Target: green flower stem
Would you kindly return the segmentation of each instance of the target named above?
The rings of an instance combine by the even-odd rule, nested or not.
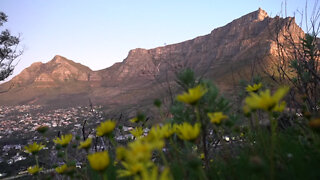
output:
[[[266,150],[267,149],[265,145],[266,145],[266,144],[264,140],[263,133],[261,127],[259,123],[258,115],[257,113],[259,112],[255,111],[253,114],[254,118],[256,122],[255,130],[254,135],[258,138],[259,138],[260,141],[262,145],[264,150]]]
[[[111,154],[111,157],[115,158],[116,154],[116,150],[117,144],[115,140],[114,141],[114,137],[110,137],[110,141],[113,147],[114,148],[110,148],[113,150]]]
[[[106,147],[107,145],[108,147],[107,149],[110,154],[111,157],[114,158],[116,153],[115,151],[117,146],[117,144],[113,137],[112,138],[112,134],[108,134],[108,135],[103,136],[103,138],[102,138],[105,143]]]
[[[85,159],[86,163],[85,174],[87,178],[88,176],[88,167],[89,163],[87,158]],[[85,149],[86,153],[86,156],[84,157],[87,157],[89,153],[89,149]]]
[[[107,174],[102,172],[101,174],[100,172],[101,178],[101,180],[107,180],[108,178],[107,179]]]
[[[107,142],[108,144],[108,140],[107,136],[102,136],[101,139],[104,144],[105,144],[105,147],[109,152],[109,148]]]
[[[249,117],[251,130],[253,132],[255,128],[254,127],[253,117],[251,116]]]
[[[162,150],[160,149],[159,151],[161,158],[164,163],[166,167],[169,167],[169,164]]]
[[[38,156],[36,154],[35,157],[36,164],[39,168]]]
[[[170,138],[170,143],[174,149],[176,153],[181,153],[181,150],[180,152],[176,144],[173,140],[171,136]]]
[[[76,172],[77,172],[78,175],[80,175],[83,180],[87,180],[89,176],[88,176],[88,174],[86,173],[86,174],[83,174],[83,171],[81,171],[81,169],[80,170],[78,168],[75,169]],[[73,179],[73,176],[71,176],[71,179]],[[87,170],[87,168],[86,169]],[[86,171],[87,172],[87,171]]]
[[[68,162],[68,156],[67,147],[65,147],[65,161]]]
[[[40,168],[38,160],[38,156],[36,154],[35,157],[36,165]],[[39,174],[38,172],[36,176],[37,178],[37,180],[40,180],[38,173]]]
[[[204,156],[205,163],[205,167],[208,168],[208,157],[207,142],[207,132],[205,127],[203,127],[202,130],[202,137],[203,143],[202,141],[203,145],[204,152],[205,158]]]
[[[254,127],[253,128],[256,133],[259,131],[260,131],[260,125],[258,117],[258,116],[257,112],[258,113],[256,110],[253,114],[254,117],[253,117],[255,121],[253,124],[255,125],[253,125]]]
[[[201,121],[199,108],[198,105],[199,107],[198,102],[195,106],[196,117],[197,121],[201,123],[201,126],[203,122]]]
[[[204,158],[205,164],[205,168],[208,168],[209,163],[208,162],[208,157],[207,142],[207,138],[206,123],[201,120],[200,115],[199,107],[198,102],[195,107],[195,109],[197,121],[201,123],[201,127],[202,131],[201,130],[202,137],[203,151],[205,156]]]
[[[186,140],[183,141],[188,153],[191,152],[192,152],[192,147],[188,144],[190,143]]]
[[[274,155],[275,157],[274,153],[276,144],[276,136],[277,122],[275,118],[273,116],[272,112],[269,112],[270,125],[271,129],[271,141],[270,158],[270,179],[273,180],[275,177],[275,168]]]
[[[118,147],[117,146],[117,144],[113,137],[111,137],[109,138],[111,143],[114,148]]]
[[[165,117],[161,107],[158,108],[159,110],[160,117],[163,123],[165,121]]]
[[[199,167],[198,169],[200,173],[204,180],[208,180],[208,179],[202,167]],[[202,179],[202,178],[201,177],[201,179]]]
[[[319,137],[314,131],[310,131],[311,135],[312,138],[314,143],[315,143],[315,147],[316,147],[318,148],[314,148],[320,153],[320,146],[319,142],[320,144]]]

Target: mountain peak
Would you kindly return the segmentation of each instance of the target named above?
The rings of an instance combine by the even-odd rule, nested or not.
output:
[[[44,63],[40,62],[35,62],[30,65],[30,66],[35,67],[36,66],[40,66]]]
[[[259,8],[256,12],[255,10],[256,16],[256,18],[261,21],[262,21],[266,18],[269,17],[266,11],[262,9],[259,7]]]
[[[68,61],[67,58],[64,57],[59,55],[55,55],[53,59],[50,61],[57,63],[64,63]]]
[[[269,17],[266,11],[260,8],[259,9],[243,16],[231,22],[233,23],[240,24],[238,25],[243,25],[254,22],[259,22],[264,20],[265,19]]]
[[[53,59],[62,59],[60,58],[66,59],[66,58],[60,55],[55,55]]]
[[[149,51],[146,49],[140,48],[136,48],[134,49],[133,49],[129,51],[129,55],[140,54],[146,53]]]
[[[258,21],[263,21],[264,19],[269,17],[266,11],[262,9],[259,6],[258,10],[254,11],[239,18],[239,19],[243,19],[247,21],[247,22]]]

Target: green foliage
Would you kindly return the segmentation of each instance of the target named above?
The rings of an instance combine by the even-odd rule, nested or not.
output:
[[[185,122],[190,122],[188,123],[194,122],[195,116],[196,115],[192,112],[191,107],[185,107],[183,103],[179,102],[176,101],[171,107],[170,112],[175,115],[169,121],[169,122],[174,123],[180,123],[178,124]]]
[[[219,90],[212,82],[207,80],[203,80],[197,83],[193,71],[189,69],[181,71],[178,76],[177,82],[182,88],[187,90],[197,85],[198,84],[202,84],[207,90],[207,91],[203,98],[198,101],[199,111],[201,111],[201,116],[205,119],[209,119],[206,117],[208,112],[225,112],[229,110],[230,106],[228,100],[223,97],[219,95]],[[170,112],[174,115],[170,122],[177,123],[187,122],[194,123],[196,120],[196,115],[194,109],[190,106],[185,106],[182,102],[175,101],[171,107]]]
[[[196,82],[196,79],[194,73],[191,69],[187,69],[183,70],[177,74],[177,82],[184,90],[188,90],[190,88],[194,87]]]
[[[303,94],[305,99],[298,99],[295,103],[300,103],[300,108],[305,105],[307,105],[308,111],[313,112],[318,112],[317,104],[320,100],[319,99],[320,93],[319,95],[320,90],[319,85],[320,81],[319,62],[319,50],[317,46],[317,38],[316,34],[310,34],[306,33],[304,38],[301,38],[301,44],[302,48],[295,47],[294,59],[289,60],[290,73],[294,74],[289,76],[288,75],[283,77],[287,77],[292,84],[296,93]]]
[[[205,106],[205,110],[204,110],[206,113],[211,112],[224,112],[228,111],[230,107],[229,102],[227,99],[222,96],[219,95],[219,91],[217,87],[210,81],[203,81],[202,83],[206,86],[208,90],[206,94],[200,103],[200,104]]]
[[[12,72],[14,68],[12,64],[12,62],[22,54],[22,50],[18,51],[17,47],[20,41],[20,37],[14,36],[12,36],[9,30],[5,29],[6,30],[1,31],[0,38],[0,81],[1,81],[7,78]],[[0,28],[7,20],[8,19],[6,14],[2,12],[0,12]]]
[[[275,179],[319,179],[320,175],[316,170],[320,168],[319,159],[320,161],[320,151],[313,146],[315,145],[310,146],[303,143],[299,140],[296,130],[292,129],[288,129],[278,134],[277,139],[277,144],[275,156],[276,166],[276,170]],[[244,144],[246,145],[238,148],[239,154],[230,160],[228,160],[218,157],[214,162],[210,171],[215,173],[210,174],[210,178],[215,179],[270,179],[270,175],[269,171],[270,165],[270,158],[265,148],[271,146],[270,141],[268,141],[269,131],[264,130],[260,135],[262,139],[253,144]]]

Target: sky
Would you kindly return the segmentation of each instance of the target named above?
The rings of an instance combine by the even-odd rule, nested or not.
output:
[[[225,25],[235,19],[256,10],[260,7],[272,17],[281,13],[285,16],[285,8],[288,16],[293,16],[296,12],[305,10],[305,0],[182,0],[62,0],[0,0],[0,10],[8,16],[8,22],[3,25],[0,30],[9,29],[12,35],[21,35],[21,41],[20,46],[24,51],[23,55],[19,57],[19,61],[10,79],[35,62],[48,62],[56,55],[60,55],[89,67],[93,70],[97,70],[106,68],[125,59],[131,49],[140,48],[148,49],[189,40],[199,36],[208,34],[214,29]],[[308,0],[309,10],[316,0]]]

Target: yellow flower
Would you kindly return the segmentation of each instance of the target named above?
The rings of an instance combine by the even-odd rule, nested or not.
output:
[[[129,121],[133,123],[137,123],[138,122],[138,118],[136,117],[133,118],[129,120]]]
[[[144,168],[141,173],[141,177],[138,175],[135,176],[135,180],[170,180],[173,178],[170,176],[170,172],[169,168],[166,167],[160,175],[159,176],[158,167],[154,166],[151,170]]]
[[[129,132],[136,138],[138,138],[142,136],[143,132],[143,128],[141,127],[137,127]]]
[[[313,120],[309,121],[309,126],[312,128],[316,129],[320,128],[320,118],[314,118],[316,119],[311,119]]]
[[[137,140],[128,144],[129,149],[126,154],[126,161],[131,162],[129,163],[138,162],[145,162],[150,160],[151,159],[153,147],[147,142],[141,139],[140,139],[138,140]]]
[[[200,125],[201,124],[197,123],[193,126],[190,124],[186,122],[182,124],[176,126],[176,132],[179,138],[183,140],[189,140],[187,141],[193,140],[197,138],[200,132]]]
[[[164,146],[165,142],[164,144],[164,140],[165,139],[161,138],[148,134],[147,138],[146,136],[144,140],[145,141],[144,143],[148,144],[149,147],[153,150],[161,150]]]
[[[168,138],[175,132],[171,124],[166,124],[161,127],[159,125],[155,126],[152,127],[148,134],[148,137],[146,137],[150,139],[155,138]]]
[[[254,92],[254,93],[258,91],[260,88],[261,90],[262,84],[263,83],[258,83],[260,84],[254,84],[253,86],[249,85],[246,87],[246,91],[249,92]]]
[[[40,132],[38,133],[44,134],[46,132],[48,132],[46,131],[50,128],[48,126],[44,125],[42,126],[40,126],[36,128],[36,131]]]
[[[160,150],[164,147],[164,143],[165,144],[163,139],[153,135],[146,135],[148,136],[142,137],[132,142],[128,143],[128,148],[126,149],[122,147],[116,149],[116,156],[118,160],[121,160],[121,164],[123,165],[124,169],[116,171],[118,172],[119,177],[130,176],[140,173],[144,168],[148,168],[153,166],[154,164],[151,160],[153,151],[156,150]]]
[[[276,108],[279,103],[279,102],[286,94],[289,90],[289,88],[288,87],[284,87],[280,88],[275,92],[273,96],[271,96],[270,91],[268,88],[266,91],[260,91],[259,94],[254,93],[250,93],[250,96],[246,97],[245,101],[245,105],[244,110],[245,108],[247,112],[250,108],[250,110],[254,110],[261,109],[267,111],[271,111],[278,110],[280,109]]]
[[[35,154],[39,151],[45,147],[45,146],[40,143],[41,144],[37,144],[35,141],[33,144],[29,144],[29,145],[24,147],[27,153]]]
[[[90,165],[92,168],[93,169],[97,171],[102,171],[106,169],[110,162],[109,156],[107,151],[102,151],[104,152],[98,152],[91,154],[90,153],[87,157],[89,161]]]
[[[123,147],[119,146],[121,147],[117,147],[116,150],[116,159],[119,160],[123,160],[125,157],[127,150]]]
[[[229,117],[225,115],[221,112],[215,112],[213,113],[209,113],[207,114],[210,119],[211,123],[220,124],[222,120],[226,119]]]
[[[88,138],[84,141],[79,143],[81,144],[78,146],[78,149],[86,149],[90,148],[92,142],[92,138]]]
[[[167,123],[168,124],[163,125],[160,129],[161,138],[168,138],[172,135],[173,135],[175,131],[174,130],[174,129],[171,124]]]
[[[97,127],[96,131],[96,135],[98,136],[102,136],[110,134],[114,129],[116,125],[115,121],[110,120],[106,120],[108,121],[103,122]]]
[[[59,144],[63,147],[66,147],[72,139],[73,135],[72,137],[72,134],[68,134],[66,135],[62,135],[61,138],[57,137],[54,139],[53,140],[55,144]]]
[[[69,167],[65,164],[64,164],[60,166],[56,168],[55,167],[55,171],[60,174],[62,174],[66,172],[68,168]]]
[[[273,109],[273,111],[278,112],[283,112],[283,110],[284,110],[286,106],[286,102],[284,101],[282,101],[282,102],[276,105]]]
[[[142,171],[145,167],[145,165],[143,163],[137,162],[131,164],[125,163],[127,162],[122,162],[122,164],[125,169],[121,169],[117,171],[118,175],[119,178],[124,177],[131,176],[137,174]]]
[[[161,150],[164,146],[165,144],[164,139],[158,137],[153,134],[148,134],[147,136],[140,140],[142,141],[139,142],[135,144],[140,144],[137,146],[135,146],[134,143],[131,145],[131,149],[134,151],[138,151],[139,148],[136,148],[140,146],[143,148],[143,147],[147,149],[149,154],[154,150]]]
[[[144,137],[132,142],[131,141],[128,145],[128,149],[125,151],[124,155],[125,157],[124,158],[127,163],[133,164],[137,162],[142,162],[146,163],[150,161],[152,156],[152,151],[162,149],[164,145],[164,141],[163,140],[158,138],[154,139],[150,139],[146,137]]]
[[[134,123],[138,123],[144,121],[145,121],[145,115],[143,113],[139,112],[138,112],[136,117],[133,118],[129,120],[130,122]]]
[[[30,167],[32,166],[28,167],[27,171],[32,175],[34,175],[41,171],[42,171],[43,168],[38,168],[40,167],[36,165],[34,166]]]
[[[250,107],[246,105],[243,106],[243,111],[245,115],[249,115],[251,111]]]
[[[181,102],[185,102],[183,103],[194,105],[207,91],[207,90],[204,86],[200,85],[197,86],[188,90],[188,92],[186,92],[180,95],[177,95],[176,99]]]
[[[244,133],[242,131],[240,134],[240,137],[244,137]]]
[[[201,160],[205,159],[205,154],[203,153],[200,154],[200,159],[203,159]]]

